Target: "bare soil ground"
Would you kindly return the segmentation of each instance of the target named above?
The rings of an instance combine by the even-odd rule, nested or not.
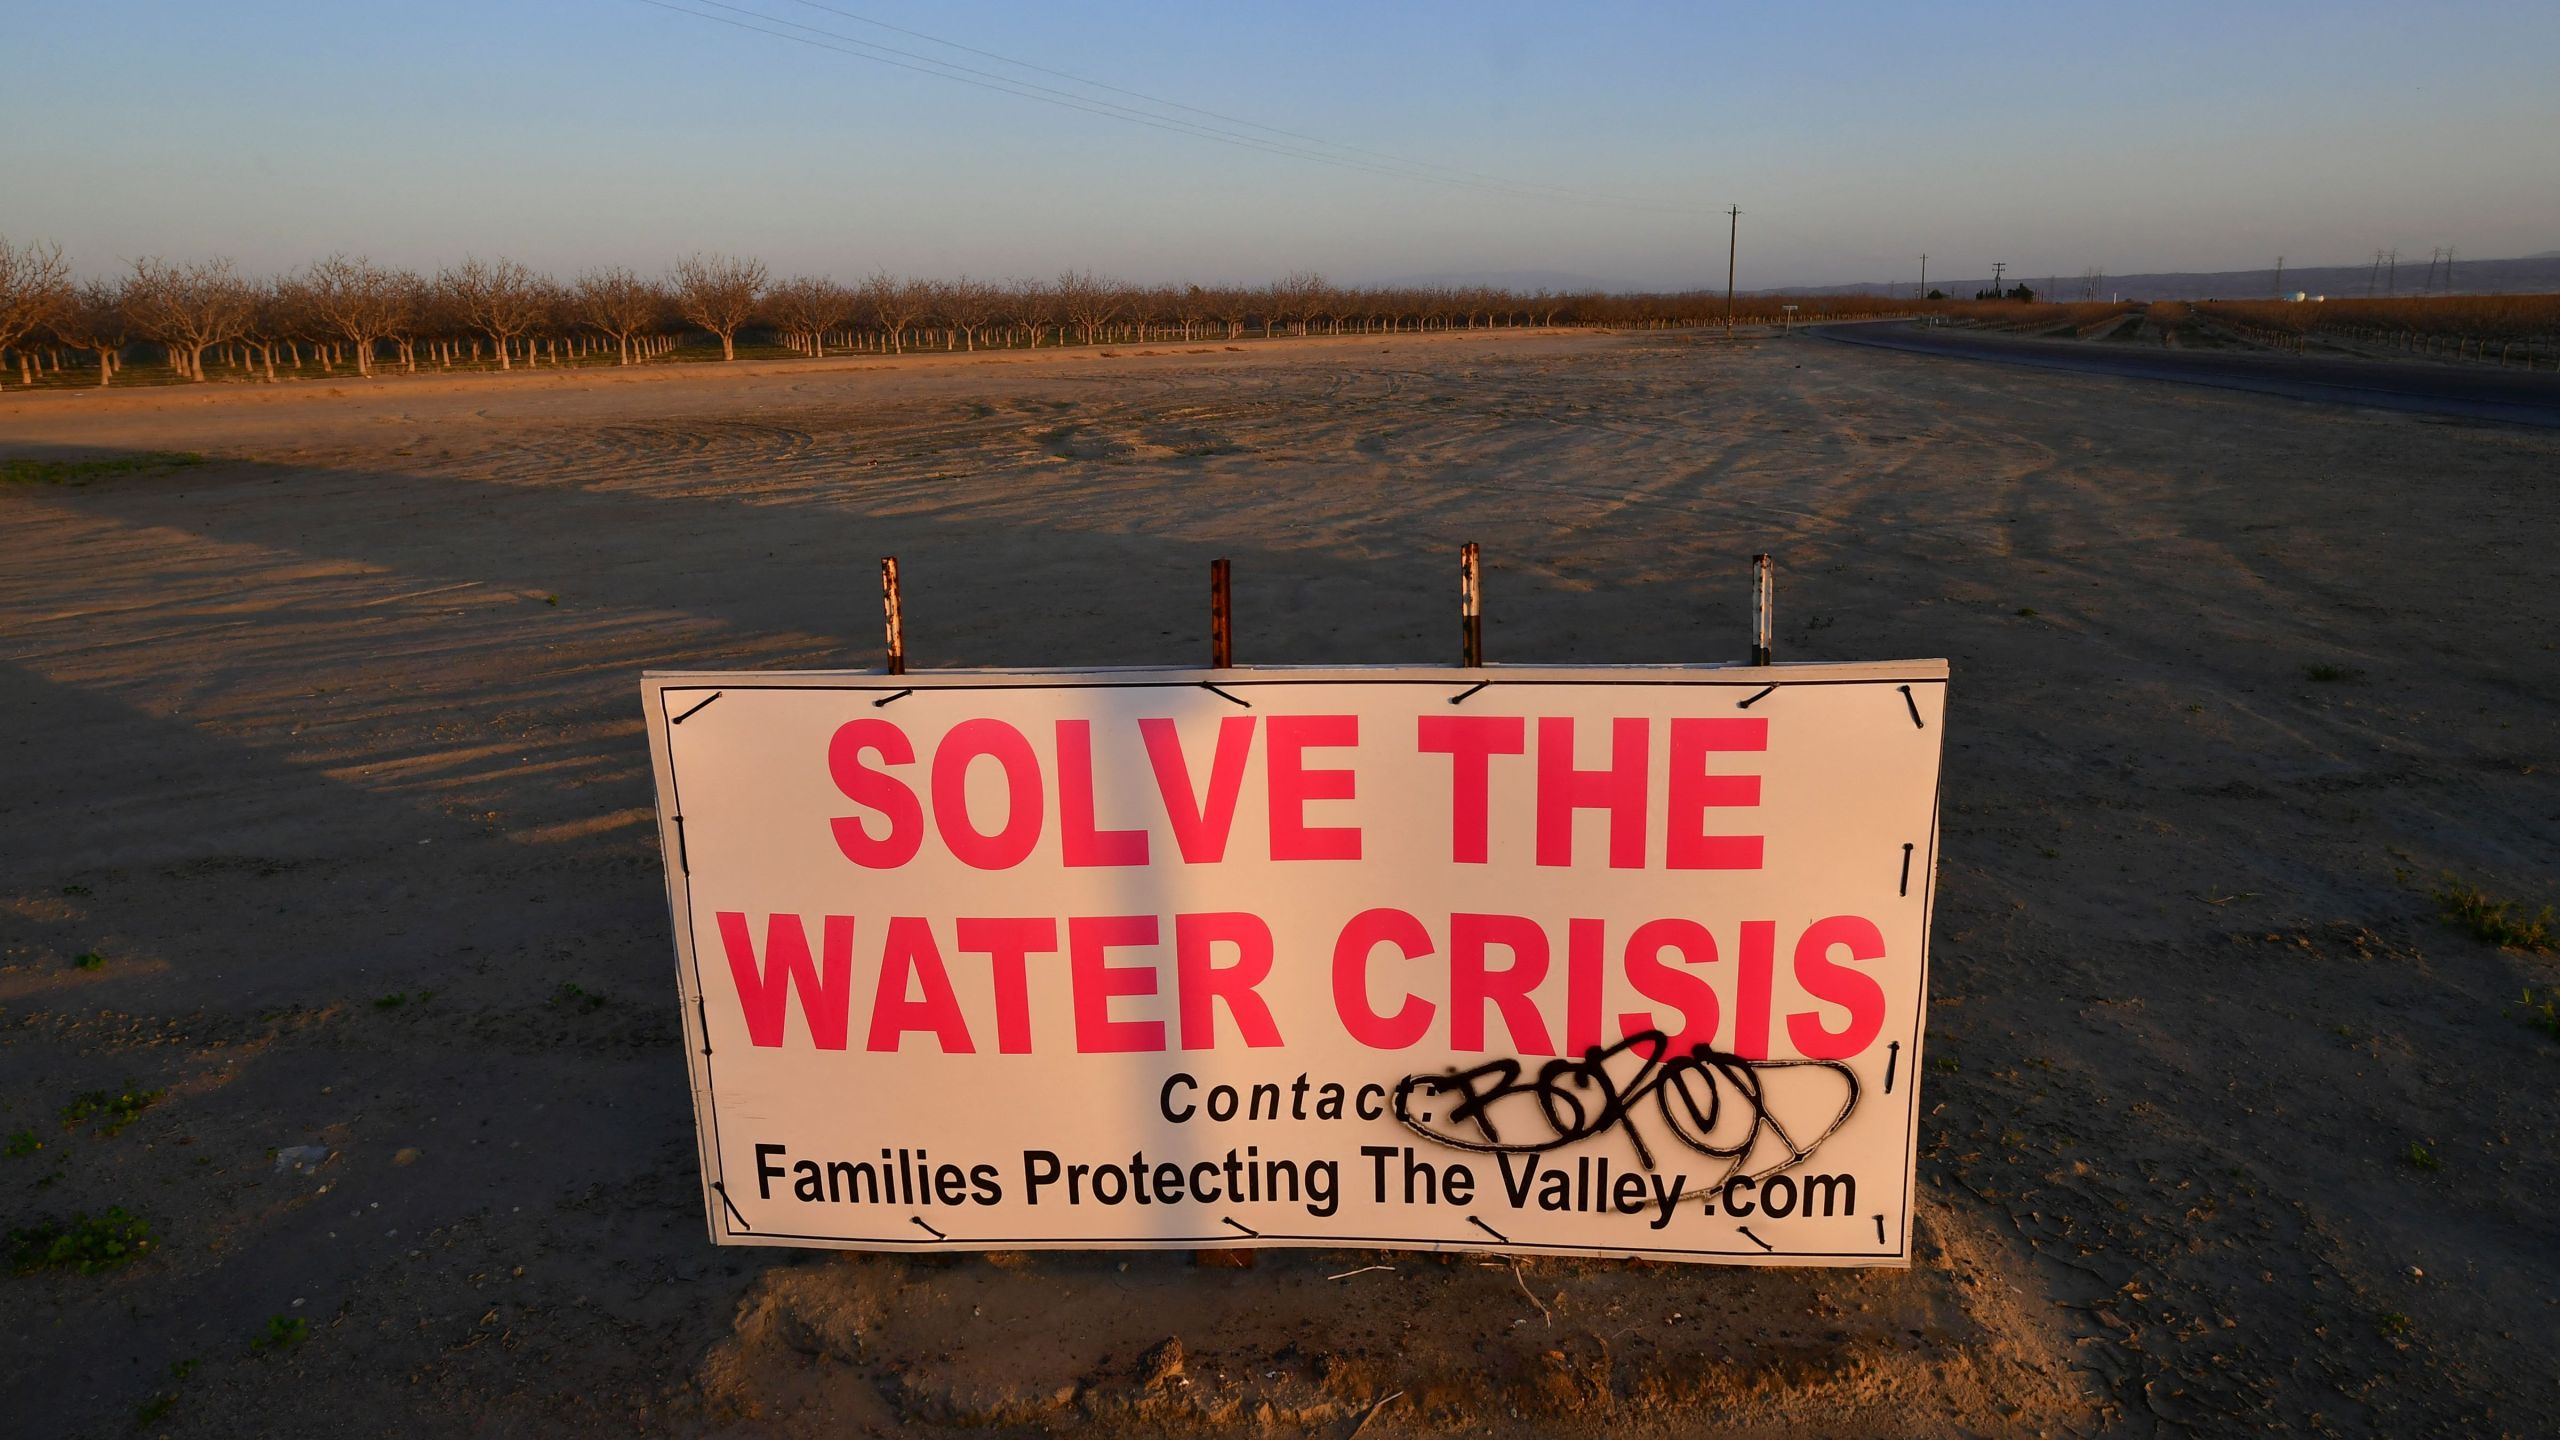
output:
[[[0,488],[0,1136],[0,1211],[18,1231],[123,1206],[157,1241],[127,1265],[0,1275],[0,1412],[16,1434],[1479,1434],[2544,1434],[2560,1407],[2560,1046],[2524,1018],[2560,966],[2441,921],[2442,875],[2538,903],[2560,895],[2559,434],[1791,340],[1581,335],[1324,343],[1160,355],[808,365],[0,398],[0,458],[202,451],[209,463]],[[1950,656],[1955,669],[1918,1266],[1908,1272],[1747,1271],[1387,1254],[1271,1253],[1255,1271],[1195,1269],[1186,1256],[883,1257],[711,1248],[703,1239],[635,679],[642,667],[847,665],[877,658],[874,558],[901,555],[917,664],[1170,663],[1204,654],[1203,561],[1234,556],[1244,662],[1451,659],[1453,548],[1484,543],[1493,659],[1596,662],[1739,657],[1751,552],[1779,555],[1785,657]],[[97,1092],[166,1092],[124,1124],[62,1112]]]

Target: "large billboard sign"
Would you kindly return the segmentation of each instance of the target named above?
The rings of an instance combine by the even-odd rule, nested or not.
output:
[[[882,1249],[1285,1246],[1453,1248],[1747,1263],[1907,1264],[1946,668],[1929,662],[1754,667],[649,674],[644,683],[709,1223],[717,1242]]]

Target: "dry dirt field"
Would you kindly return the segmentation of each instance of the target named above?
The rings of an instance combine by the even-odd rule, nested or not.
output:
[[[1778,339],[1579,335],[1324,342],[1094,354],[0,397],[0,459],[202,452],[208,463],[0,485],[0,1213],[12,1231],[123,1206],[157,1237],[132,1264],[0,1274],[0,1427],[21,1434],[1141,1434],[1485,1435],[2549,1434],[2560,1411],[2560,1048],[2522,1003],[2560,982],[2560,961],[2490,944],[2438,916],[2444,876],[2538,906],[2560,896],[2560,434]],[[1566,662],[1740,659],[1751,553],[1779,556],[1782,658],[1950,657],[1954,675],[1916,1268],[1865,1274],[1283,1251],[1242,1272],[1162,1256],[879,1257],[710,1248],[703,1237],[636,677],[643,668],[876,663],[876,556],[901,556],[917,665],[1202,661],[1207,559],[1234,556],[1241,661],[1455,661],[1454,548],[1484,543],[1491,659]],[[166,1092],[138,1113],[62,1118],[81,1095]]]

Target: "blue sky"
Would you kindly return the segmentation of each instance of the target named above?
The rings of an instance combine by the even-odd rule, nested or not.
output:
[[[494,253],[563,272],[602,262],[656,269],[698,247],[756,253],[779,271],[1045,274],[1073,264],[1137,279],[1257,280],[1300,266],[1351,282],[1451,273],[1553,273],[1642,286],[1722,285],[1725,203],[1742,205],[1743,286],[1911,278],[1925,249],[1933,276],[2031,275],[2358,262],[2385,245],[2422,257],[2441,243],[2477,259],[2560,248],[2560,4],[2117,5],[1306,3],[1279,5],[856,1],[664,0],[740,23],[795,22],[1124,105],[1142,103],[864,25],[843,11],[1230,116],[1536,190],[1426,183],[1231,146],[969,86],[630,0],[388,5],[245,2],[14,7],[0,49],[9,139],[0,149],[0,234],[58,239],[91,271],[144,255],[227,256],[268,271],[343,249],[420,267]]]

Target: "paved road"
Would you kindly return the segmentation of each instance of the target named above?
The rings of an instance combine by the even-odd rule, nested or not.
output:
[[[2301,399],[2502,421],[2560,429],[2560,373],[2508,371],[2457,366],[2307,357],[2267,353],[2182,351],[2125,343],[2031,339],[1966,330],[1921,327],[1905,321],[1816,326],[1824,340],[1979,361],[2219,387]]]

